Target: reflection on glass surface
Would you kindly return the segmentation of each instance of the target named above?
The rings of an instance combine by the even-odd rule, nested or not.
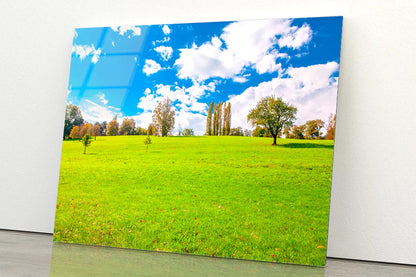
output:
[[[135,55],[119,55],[117,56],[105,56],[100,58],[100,62],[95,64],[87,84],[88,87],[112,88],[113,87],[130,87],[130,81],[133,75],[136,65],[137,60]]]
[[[324,276],[328,277],[353,276],[365,277],[416,276],[416,266],[371,262],[357,261],[328,258],[326,268],[316,267],[237,260],[155,252],[79,245],[73,245],[61,243],[52,243],[52,236],[48,234],[0,230],[0,276],[14,277],[29,276],[47,276],[51,265],[51,276],[201,276]]]
[[[70,244],[55,242],[53,244],[50,276],[168,276],[283,276],[324,276],[325,271],[324,267],[317,267],[274,263],[209,257],[158,252],[94,246]]]

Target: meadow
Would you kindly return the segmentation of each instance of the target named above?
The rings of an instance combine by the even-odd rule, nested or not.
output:
[[[54,234],[55,241],[129,248],[270,261],[319,265],[325,264],[333,148],[333,141],[323,140],[309,140],[277,139],[277,146],[271,146],[273,138],[240,137],[151,137],[152,142],[147,153],[143,142],[145,136],[96,137],[84,156],[82,144],[78,141],[64,141],[63,145]]]

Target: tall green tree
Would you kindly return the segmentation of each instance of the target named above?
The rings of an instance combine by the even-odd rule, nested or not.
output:
[[[213,122],[212,133],[213,136],[217,136],[218,134],[218,104],[214,104]]]
[[[158,104],[153,113],[152,119],[156,129],[157,134],[163,137],[168,135],[170,131],[174,128],[175,118],[175,111],[171,104],[170,98],[166,98],[161,101]]]
[[[81,111],[77,106],[70,104],[69,103],[66,107],[65,119],[64,128],[64,133],[63,135],[64,139],[69,136],[70,133],[74,126],[78,126],[84,123],[84,120],[82,116]]]
[[[222,103],[222,109],[221,124],[222,128],[221,126],[221,134],[224,135],[222,136],[227,135],[225,134],[226,130],[224,130],[226,126],[226,117],[225,115],[227,111],[227,103],[223,102],[225,103]]]
[[[227,105],[224,104],[224,108],[223,125],[223,130],[222,135],[226,136],[230,135],[231,123],[231,104],[229,101]]]
[[[222,127],[223,119],[223,103],[221,102],[220,101],[218,105],[218,109],[217,120],[218,120],[217,125],[217,135],[222,135],[222,129],[223,125]]]
[[[206,128],[206,135],[211,136],[212,134],[212,116],[213,104],[215,103],[211,102],[208,109],[207,119]]]
[[[144,139],[144,143],[146,147],[146,152],[148,152],[148,148],[151,143],[152,145],[152,142],[150,136],[151,135],[146,135],[148,136]]]
[[[92,139],[88,131],[82,138],[81,141],[84,147],[84,151],[83,154],[86,154],[86,148],[89,147],[92,141]]]
[[[254,126],[259,126],[263,128],[267,128],[269,132],[273,138],[273,145],[276,145],[276,140],[279,133],[281,133],[282,129],[287,126],[292,126],[296,118],[297,108],[285,102],[280,98],[276,98],[273,96],[265,97],[258,102],[255,108],[250,111],[247,117],[248,121]]]

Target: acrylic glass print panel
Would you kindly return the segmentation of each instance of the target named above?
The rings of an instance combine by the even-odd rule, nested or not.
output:
[[[54,234],[54,241],[233,258],[313,265],[325,265],[340,52],[342,17],[283,19],[224,22],[93,28],[77,28],[74,34]]]

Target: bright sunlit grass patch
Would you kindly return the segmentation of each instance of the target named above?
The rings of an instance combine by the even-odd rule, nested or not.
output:
[[[57,241],[197,254],[215,256],[295,263],[324,265],[325,261],[333,147],[333,141],[317,140],[313,141],[280,139],[277,146],[271,146],[272,138],[236,137],[153,137],[147,153],[143,141],[145,136],[118,136],[114,137],[97,137],[84,156],[81,143],[74,141],[64,141],[62,155],[54,238]]]

